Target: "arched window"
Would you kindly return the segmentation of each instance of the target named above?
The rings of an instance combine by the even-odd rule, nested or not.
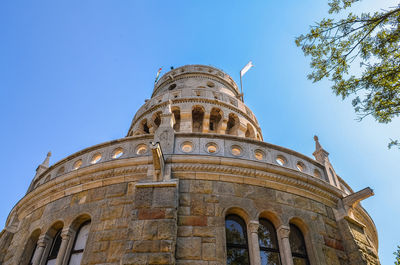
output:
[[[202,107],[198,106],[197,106],[193,108],[192,113],[192,132],[201,132],[203,131],[203,127],[204,111]]]
[[[161,122],[161,116],[162,112],[160,111],[159,111],[155,113],[152,118],[154,126],[154,131],[160,126]]]
[[[28,264],[31,265],[33,264],[34,259],[35,255],[37,252],[37,242],[34,246],[30,259]]]
[[[227,256],[227,265],[250,265],[249,260],[248,247],[246,227],[245,223],[242,218],[236,215],[227,215],[225,221],[226,236]]]
[[[235,114],[231,113],[230,113],[228,117],[228,120],[225,134],[233,135],[237,135],[237,132],[239,124],[239,120],[237,116]]]
[[[305,244],[304,238],[302,233],[298,227],[292,224],[290,224],[290,231],[289,238],[290,244],[293,260],[294,265],[309,265],[309,262]]]
[[[175,108],[172,109],[172,112],[174,116],[175,122],[174,126],[173,124],[173,130],[174,128],[175,132],[179,132],[180,130],[180,120],[181,122],[180,113],[180,109],[175,107]]]
[[[279,265],[281,264],[280,260],[279,249],[277,238],[276,231],[272,223],[265,219],[260,219],[259,223],[260,223],[258,231],[259,244],[260,248],[261,264],[264,265]]]
[[[255,137],[255,133],[253,127],[249,124],[247,124],[247,129],[245,133],[245,137],[254,139]]]
[[[212,132],[218,133],[219,128],[222,117],[221,112],[221,110],[216,108],[212,108],[210,114],[209,131]]]
[[[56,263],[57,256],[61,245],[62,240],[61,233],[62,229],[59,229],[55,235],[52,241],[51,247],[48,255],[46,265],[55,265]]]
[[[149,134],[149,128],[147,124],[147,119],[144,119],[141,123],[141,127],[140,125],[141,132],[139,133],[148,134]]]
[[[18,264],[23,265],[30,265],[33,263],[35,255],[37,255],[38,250],[37,249],[37,244],[39,236],[41,233],[40,229],[38,229],[34,231],[28,239],[26,244],[22,255],[20,260]]]
[[[90,221],[86,221],[88,222],[83,223],[79,229],[76,235],[74,242],[74,244],[71,250],[69,261],[68,265],[80,265],[81,263],[82,258],[83,254],[86,244],[89,232],[90,225]]]

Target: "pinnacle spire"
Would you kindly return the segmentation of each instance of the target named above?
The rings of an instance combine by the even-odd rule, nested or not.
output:
[[[43,172],[49,168],[49,161],[51,156],[51,152],[49,151],[47,154],[47,155],[44,161],[37,167],[36,172],[36,176],[38,176],[43,173]]]
[[[317,135],[314,136],[315,146],[315,150],[313,154],[317,161],[321,163],[324,163],[325,160],[329,158],[328,157],[329,153],[325,150],[324,150],[319,142],[319,139]]]
[[[322,148],[319,142],[319,139],[317,135],[314,135],[315,144],[315,148],[316,150],[314,151],[317,151],[321,149],[322,149]]]
[[[46,158],[45,159],[42,163],[41,165],[48,167],[49,167],[49,160],[52,154],[50,150],[47,154]]]

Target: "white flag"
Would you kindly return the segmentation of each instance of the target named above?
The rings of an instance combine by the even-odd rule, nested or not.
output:
[[[254,66],[250,60],[249,62],[240,72],[241,77],[252,67]]]

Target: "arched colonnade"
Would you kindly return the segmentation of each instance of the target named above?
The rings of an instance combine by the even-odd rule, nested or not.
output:
[[[186,132],[209,133],[225,134],[259,140],[261,141],[262,137],[259,131],[245,118],[231,110],[210,105],[194,104],[182,110],[180,106],[172,106],[171,110],[174,116],[174,130],[177,132]],[[156,111],[141,118],[136,124],[129,134],[129,136],[148,134],[153,134],[160,125],[162,111]]]

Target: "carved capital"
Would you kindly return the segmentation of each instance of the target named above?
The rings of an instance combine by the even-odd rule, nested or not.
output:
[[[61,233],[61,236],[63,240],[67,240],[68,239],[72,236],[72,232],[71,229],[67,228],[64,228]]]
[[[288,238],[290,233],[290,227],[283,225],[282,225],[277,229],[277,233],[280,238]]]
[[[51,239],[50,236],[49,236],[46,234],[39,236],[37,243],[38,246],[41,247],[45,247],[50,240]]]
[[[259,226],[259,222],[257,221],[250,221],[248,225],[248,228],[251,233],[257,233],[258,231]]]

